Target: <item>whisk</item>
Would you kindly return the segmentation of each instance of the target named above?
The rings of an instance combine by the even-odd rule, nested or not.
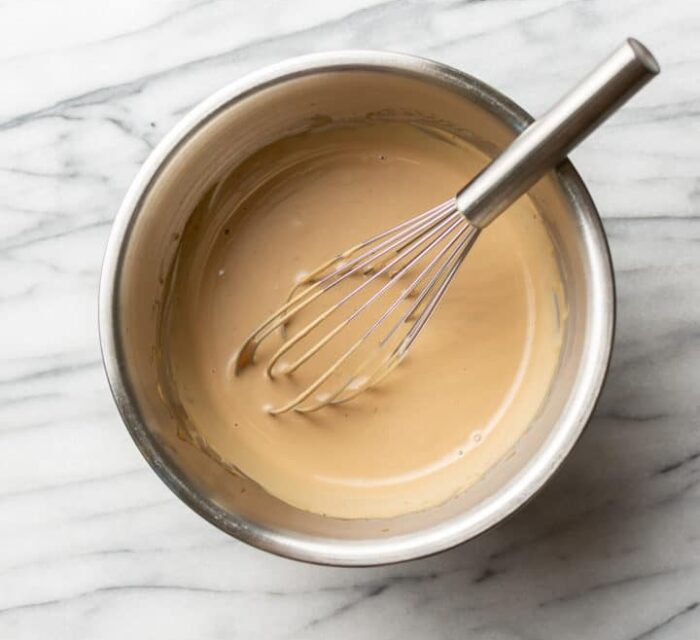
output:
[[[456,196],[352,247],[306,274],[293,288],[286,302],[247,337],[232,362],[236,374],[252,363],[260,343],[281,331],[282,343],[271,356],[266,368],[267,376],[289,375],[314,361],[324,349],[334,349],[329,365],[324,364],[302,391],[281,406],[267,408],[273,416],[292,410],[303,413],[347,401],[382,380],[404,357],[436,309],[480,232],[625,102],[660,70],[654,56],[638,41],[630,38],[542,117],[526,128],[503,153],[465,186]],[[300,321],[301,327],[291,330]]]

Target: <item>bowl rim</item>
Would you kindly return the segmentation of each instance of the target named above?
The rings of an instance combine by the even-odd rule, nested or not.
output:
[[[518,134],[533,121],[532,116],[506,96],[471,75],[436,61],[408,54],[366,50],[340,50],[297,57],[263,68],[227,85],[195,106],[161,141],[150,154],[134,179],[115,217],[103,260],[98,297],[98,329],[103,363],[113,397],[126,428],[146,461],[172,492],[202,517],[231,536],[279,556],[319,564],[339,566],[375,566],[419,558],[443,551],[484,533],[514,513],[538,492],[561,465],[587,425],[601,391],[610,363],[615,326],[616,308],[614,275],[609,247],[597,209],[581,177],[568,159],[555,169],[560,185],[580,216],[594,253],[586,252],[594,267],[593,277],[602,291],[596,320],[599,324],[585,389],[579,390],[576,410],[567,423],[547,438],[537,455],[497,493],[498,502],[486,506],[477,522],[469,522],[466,516],[444,526],[395,537],[366,540],[334,540],[267,528],[240,515],[226,511],[193,489],[152,435],[142,418],[124,361],[119,318],[119,291],[126,249],[145,198],[167,164],[193,135],[220,112],[270,86],[299,77],[327,72],[364,70],[411,76],[443,87],[485,107]]]

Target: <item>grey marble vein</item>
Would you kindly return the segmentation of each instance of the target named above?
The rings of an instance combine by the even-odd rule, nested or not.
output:
[[[700,138],[700,4],[692,0],[476,0],[376,1],[125,0],[119,3],[37,2],[0,4],[0,329],[0,638],[110,639],[127,637],[293,639],[335,638],[525,640],[684,640],[698,637],[700,626]],[[294,55],[339,48],[381,48],[425,55],[462,68],[506,92],[532,113],[539,113],[596,59],[627,35],[639,36],[658,54],[664,73],[572,156],[601,212],[610,242],[619,287],[617,340],[609,378],[591,424],[559,474],[532,503],[505,524],[468,544],[431,558],[397,566],[351,570],[309,566],[270,556],[229,539],[182,505],[150,471],[121,424],[101,368],[96,325],[98,276],[110,224],[128,185],[149,152],[184,113],[210,93],[247,72]]]

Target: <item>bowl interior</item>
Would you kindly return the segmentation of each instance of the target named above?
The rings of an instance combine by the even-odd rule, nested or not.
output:
[[[594,207],[572,166],[567,163],[541,180],[530,192],[549,228],[558,253],[568,305],[566,337],[558,374],[543,408],[515,449],[475,486],[440,507],[391,519],[351,521],[317,516],[292,507],[265,493],[249,480],[233,475],[182,437],[178,414],[161,377],[158,331],[165,283],[177,250],[180,235],[196,202],[210,186],[259,148],[283,136],[330,123],[359,118],[426,123],[462,137],[492,156],[507,145],[528,122],[527,114],[478,81],[430,62],[402,56],[351,54],[292,63],[231,86],[199,107],[158,147],[137,178],[117,218],[105,264],[101,297],[101,331],[106,367],[118,405],[133,436],[146,458],[167,484],[194,509],[227,532],[263,548],[295,558],[337,564],[371,564],[401,560],[441,550],[476,535],[508,515],[530,497],[553,472],[581,432],[599,392],[609,358],[613,320],[612,278],[606,244]]]

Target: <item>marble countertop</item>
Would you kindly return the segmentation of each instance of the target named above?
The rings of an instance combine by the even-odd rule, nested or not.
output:
[[[681,640],[697,638],[700,627],[700,4],[694,0],[509,0],[424,2],[357,0],[236,1],[198,0],[95,2],[34,0],[0,5],[0,638],[102,639],[132,637],[181,639],[260,638],[558,640]],[[243,73],[290,56],[334,48],[386,48],[428,56],[464,69],[500,89],[537,114],[626,35],[639,36],[658,56],[664,73],[573,156],[600,209],[610,240],[618,281],[619,321],[611,374],[590,427],[561,472],[534,501],[505,524],[469,544],[425,560],[376,569],[320,568],[277,558],[230,539],[198,517],[168,491],[147,466],[121,424],[101,369],[96,322],[96,299],[101,259],[114,213],[138,167],[167,130],[198,101]]]

